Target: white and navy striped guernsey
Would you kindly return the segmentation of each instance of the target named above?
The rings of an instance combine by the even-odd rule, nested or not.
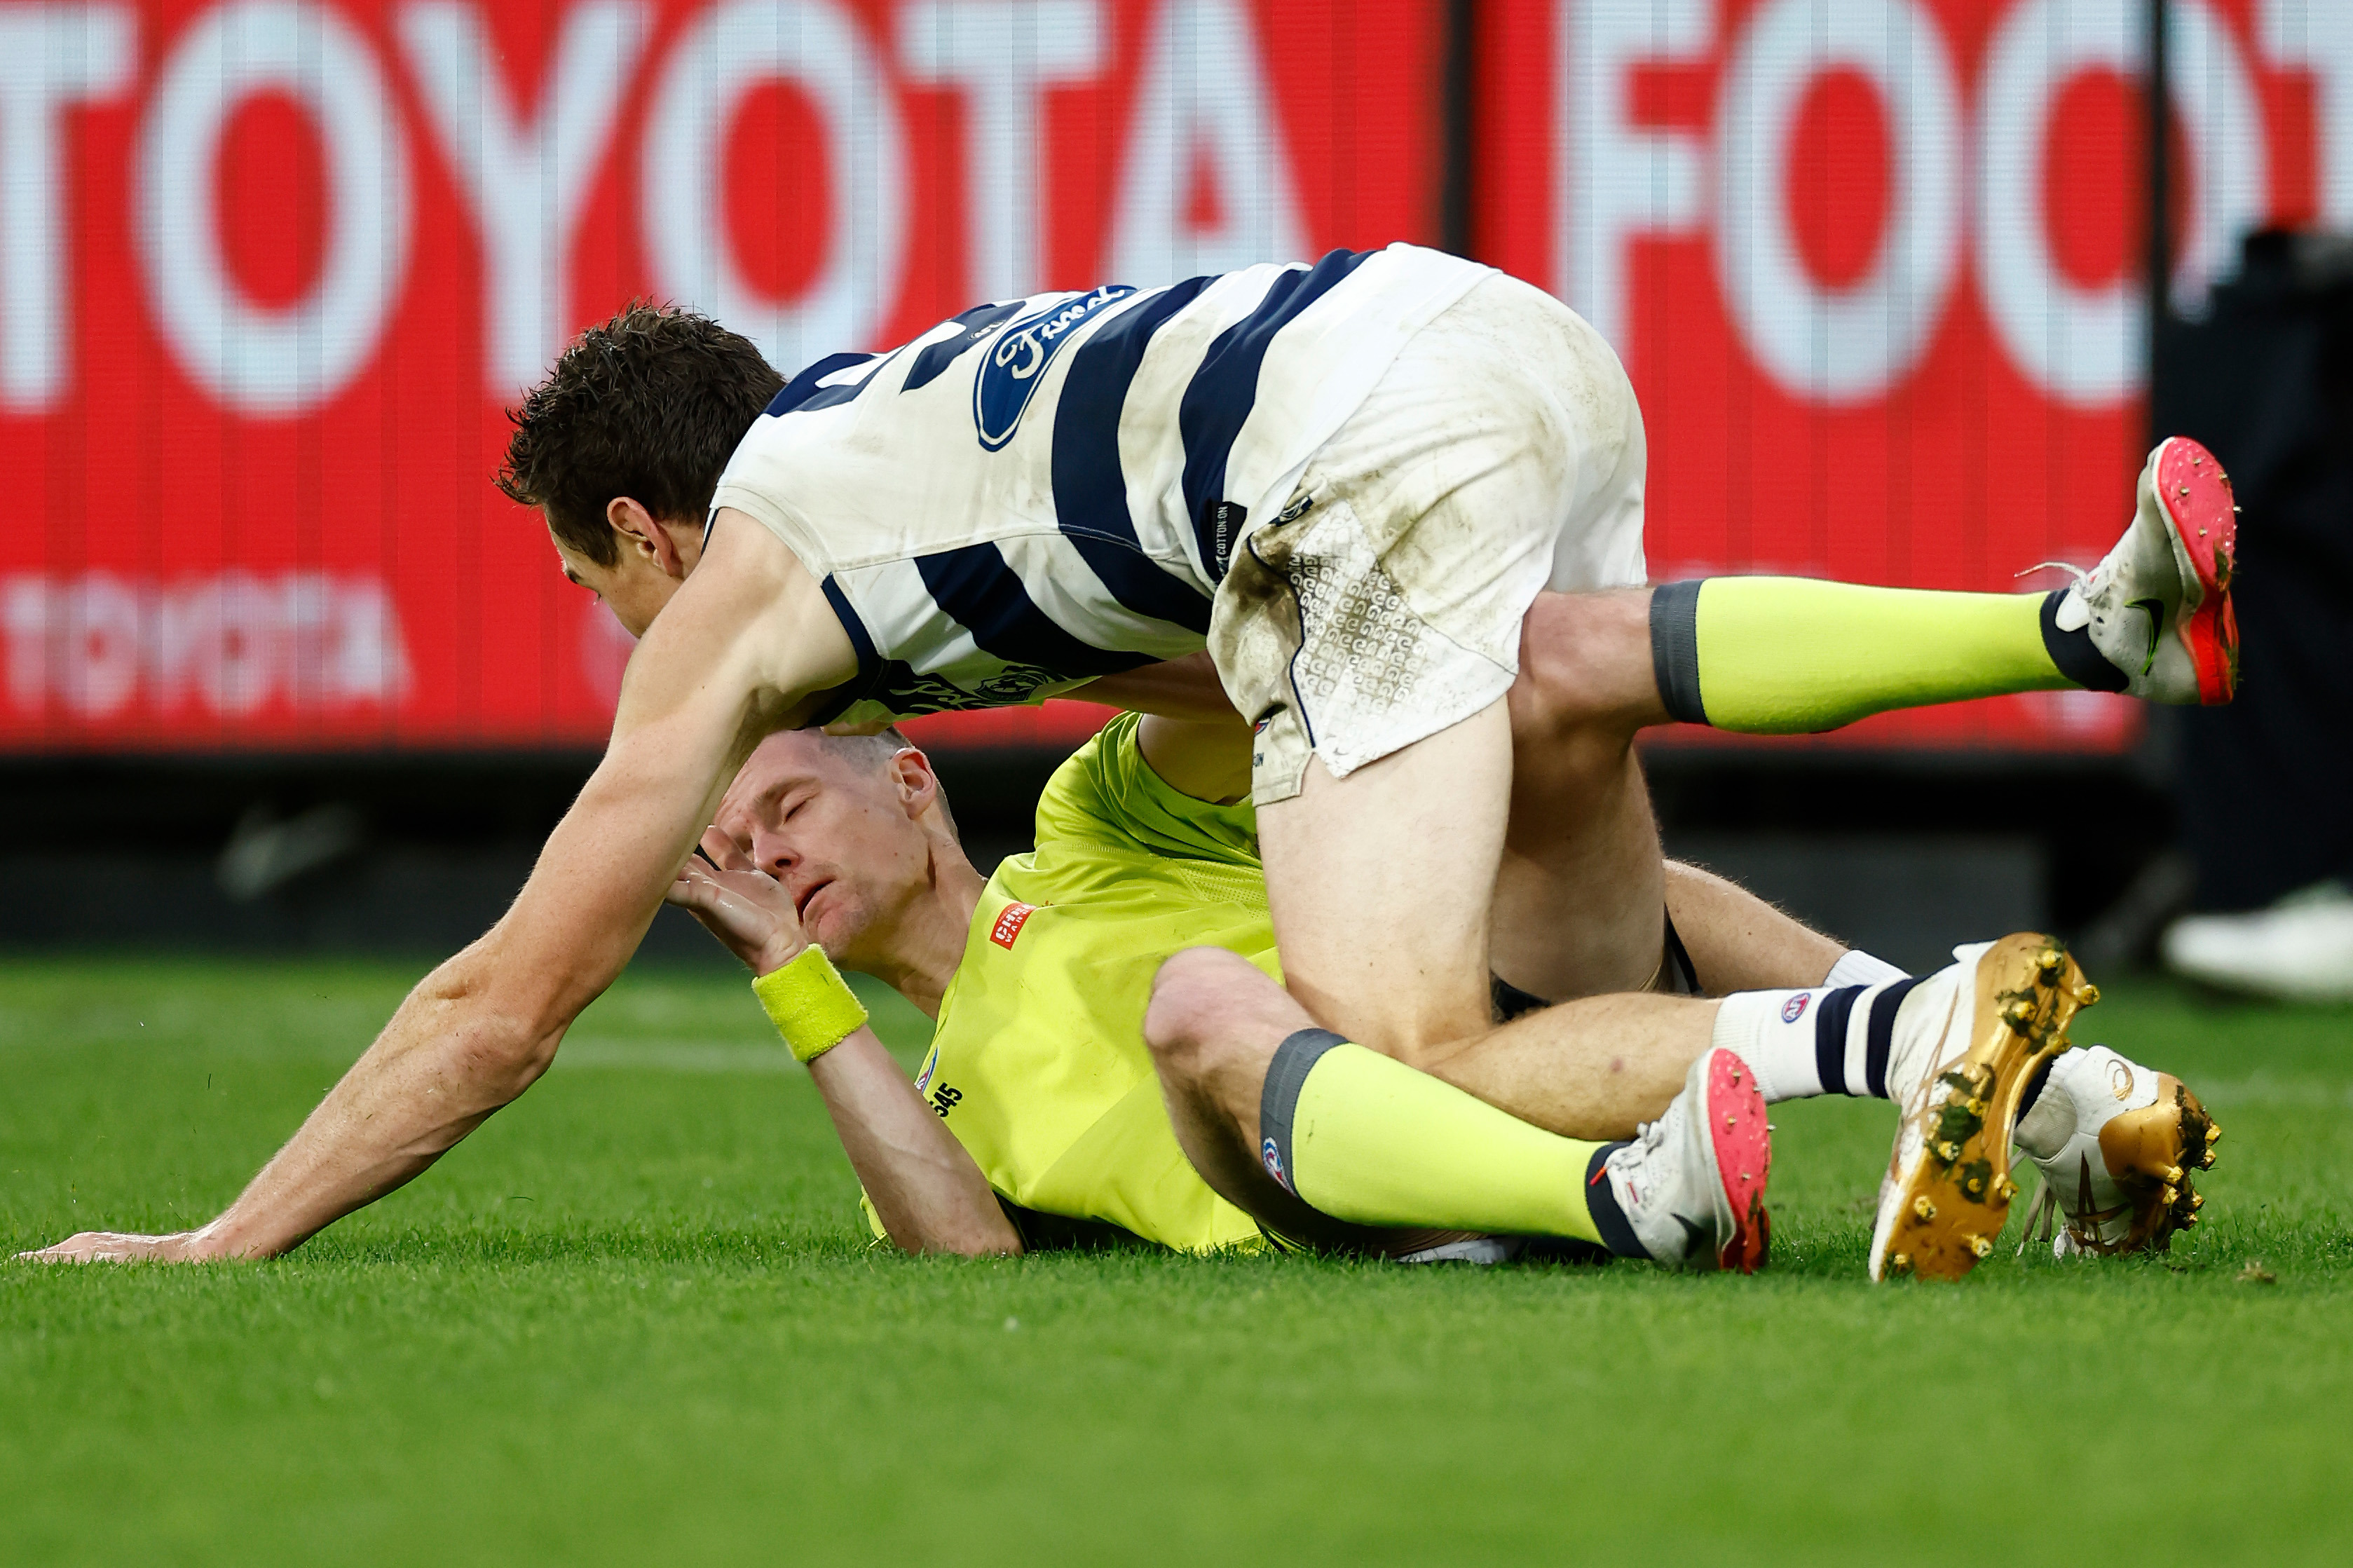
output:
[[[838,354],[807,366],[773,402],[731,458],[712,503],[743,510],[776,533],[820,582],[859,654],[860,676],[825,705],[824,719],[865,720],[1022,703],[1102,676],[1203,648],[1214,589],[1246,531],[1273,519],[1316,449],[1338,429],[1412,335],[1491,272],[1485,266],[1398,244],[1378,252],[1333,251],[1313,265],[1266,265],[1146,290],[1118,285],[976,307],[887,354]]]

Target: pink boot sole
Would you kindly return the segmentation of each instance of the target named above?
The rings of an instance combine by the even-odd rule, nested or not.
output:
[[[1766,1260],[1770,1226],[1763,1200],[1769,1174],[1770,1142],[1766,1106],[1753,1071],[1734,1051],[1719,1048],[1711,1052],[1707,1076],[1710,1136],[1725,1192],[1735,1216],[1735,1232],[1718,1254],[1721,1268],[1752,1275]]]
[[[2237,513],[2230,481],[2219,461],[2200,443],[2186,437],[2170,437],[2162,444],[2157,466],[2156,491],[2197,575],[2203,595],[2199,607],[2181,617],[2175,630],[2191,657],[2202,705],[2228,703],[2234,693],[2239,664],[2238,636],[2229,589],[2234,567]]]

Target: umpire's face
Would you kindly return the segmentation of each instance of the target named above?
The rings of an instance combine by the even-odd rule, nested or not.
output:
[[[846,968],[892,967],[892,949],[900,921],[931,889],[934,827],[926,819],[939,802],[939,786],[923,752],[867,737],[837,738],[812,731],[786,731],[768,737],[745,763],[721,805],[713,824],[746,861],[777,879],[790,896],[806,935]]]

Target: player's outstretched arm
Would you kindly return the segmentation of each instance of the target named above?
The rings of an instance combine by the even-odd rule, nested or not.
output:
[[[860,1027],[807,1063],[849,1160],[892,1243],[909,1252],[940,1251],[972,1256],[1020,1253],[1022,1245],[978,1167],[897,1066],[871,1028]],[[715,829],[704,841],[717,866],[689,858],[669,892],[670,901],[686,908],[758,976],[769,974],[797,957],[807,944],[789,894],[772,877],[749,865]]]
[[[267,1257],[286,1251],[334,1220],[410,1181],[545,1071],[569,1024],[625,966],[736,766],[761,735],[797,721],[807,709],[807,696],[849,679],[855,658],[815,583],[766,531],[747,526],[720,531],[702,566],[675,595],[632,658],[607,754],[549,840],[517,900],[489,933],[419,983],[371,1047],[227,1211],[201,1229],[162,1237],[86,1233],[30,1257],[53,1261],[145,1258],[181,1260]]]

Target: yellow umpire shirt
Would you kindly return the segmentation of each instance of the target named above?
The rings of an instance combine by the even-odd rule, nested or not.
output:
[[[961,965],[945,994],[917,1088],[975,1160],[1001,1199],[1034,1214],[1112,1225],[1152,1242],[1195,1253],[1263,1242],[1256,1224],[1205,1184],[1177,1146],[1142,1029],[1153,979],[1163,960],[1187,946],[1224,946],[1280,978],[1250,806],[1204,804],[1168,786],[1142,759],[1136,716],[1119,717],[1060,767],[1039,802],[1035,852],[1008,858],[986,885]]]

